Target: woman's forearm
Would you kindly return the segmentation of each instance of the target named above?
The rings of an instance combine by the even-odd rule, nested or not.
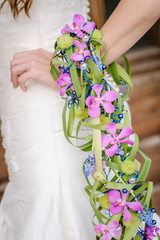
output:
[[[120,56],[124,53],[136,43],[150,28],[159,18],[160,14],[160,0],[121,0],[119,4],[113,13],[101,29],[103,34],[103,41],[107,44],[108,52],[106,62],[107,65],[116,60]]]

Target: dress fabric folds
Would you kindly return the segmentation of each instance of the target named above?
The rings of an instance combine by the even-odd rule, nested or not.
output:
[[[93,212],[89,203],[88,196],[84,189],[86,182],[82,170],[83,162],[87,155],[67,142],[64,136],[62,126],[62,113],[64,102],[59,95],[57,90],[52,90],[48,87],[31,79],[27,82],[28,90],[23,92],[20,87],[14,89],[10,79],[10,62],[14,53],[33,49],[42,48],[54,52],[54,43],[56,39],[60,34],[61,28],[67,23],[71,24],[75,13],[81,14],[87,18],[89,10],[87,1],[79,0],[66,1],[52,0],[34,0],[30,12],[30,19],[22,12],[17,20],[13,19],[8,4],[6,3],[0,14],[0,30],[1,34],[0,43],[0,109],[1,131],[3,138],[3,145],[5,149],[5,160],[8,168],[9,178],[9,182],[5,190],[0,207],[0,240],[51,240],[55,239],[62,240],[82,240],[95,239],[95,233],[91,223],[93,215]]]

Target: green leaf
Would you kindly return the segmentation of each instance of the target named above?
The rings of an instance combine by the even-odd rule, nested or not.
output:
[[[101,130],[95,129],[93,129],[93,148],[95,152],[95,156],[96,164],[97,171],[99,171],[103,172],[102,165],[102,158],[101,143]],[[100,119],[98,118],[96,119],[91,119],[92,123],[95,124],[100,124]]]
[[[116,67],[118,74],[120,77],[120,78],[124,80],[124,83],[127,83],[131,88],[132,90],[133,88],[133,83],[130,76],[129,75],[119,64],[115,62]]]
[[[137,134],[135,132],[134,134],[134,138],[135,136],[134,143],[134,144],[130,153],[129,157],[131,160],[135,160],[134,159],[137,153],[139,145],[139,139]]]
[[[119,74],[118,74],[116,62],[112,62],[109,66],[109,69],[113,78],[117,85],[122,85],[121,81],[120,80]]]
[[[98,210],[95,205],[93,201],[94,194],[96,191],[97,187],[99,183],[99,182],[100,181],[96,180],[93,186],[90,197],[89,201],[92,207],[99,222],[100,223],[104,224],[102,223],[104,223],[99,211]]]
[[[131,226],[125,234],[123,240],[131,240],[136,232],[137,232],[138,227],[140,226],[141,222],[139,217],[137,217],[133,224]]]
[[[153,189],[153,182],[149,182],[148,184],[148,188],[145,196],[144,205],[145,207],[145,205],[149,206],[150,202]]]
[[[126,72],[127,72],[130,77],[131,75],[131,71],[130,64],[128,59],[124,54],[123,57],[125,62],[126,68]]]
[[[67,68],[68,64],[66,63],[63,63],[65,62],[59,60],[55,58],[54,57],[51,61],[53,65],[58,64],[59,65],[66,66]]]
[[[131,124],[128,112],[125,108],[124,110],[124,122],[123,126],[126,127],[131,127]]]
[[[109,168],[114,169],[120,171],[121,171],[121,166],[119,164],[107,161],[106,164],[106,166],[111,167]]]
[[[56,81],[60,74],[60,73],[57,69],[52,63],[51,66],[50,73],[52,77],[55,81]]]
[[[82,93],[82,92],[78,76],[76,66],[74,61],[73,64],[72,64],[72,60],[70,58],[73,52],[72,49],[72,47],[71,47],[67,49],[66,50],[67,59],[70,66],[71,64],[73,65],[70,67],[70,71],[71,75],[74,88],[78,97],[80,97]]]
[[[145,160],[145,162],[143,168],[139,177],[137,181],[139,182],[143,181],[141,182],[145,181],[146,178],[148,174],[150,167],[151,163],[151,159],[140,150],[138,150]]]
[[[58,48],[57,46],[52,56],[52,58],[54,58],[60,50],[59,46]]]
[[[85,107],[85,103],[86,91],[86,84],[83,88],[82,93],[80,104],[82,111],[84,112]]]
[[[68,106],[68,102],[70,101],[66,100],[63,110],[62,115],[62,119],[63,127],[64,135],[67,140],[71,145],[72,143],[70,140],[68,135],[68,131],[66,123],[66,114]]]
[[[103,74],[96,65],[91,58],[89,59],[88,60],[88,64],[91,69],[93,73],[96,77],[98,81],[96,81],[100,83],[103,77]]]
[[[69,115],[68,124],[68,135],[71,136],[73,131],[74,123],[75,116],[74,113],[75,111],[74,104],[71,104],[70,107]]]
[[[112,189],[123,190],[125,188],[129,191],[132,189],[133,185],[129,184],[122,183],[118,183],[109,181],[107,183],[107,187],[108,189]]]

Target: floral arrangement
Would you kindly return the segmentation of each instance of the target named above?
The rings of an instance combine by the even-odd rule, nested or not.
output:
[[[75,145],[83,151],[88,152],[88,156],[85,160],[83,166],[83,170],[87,183],[85,190],[89,196],[89,200],[94,212],[93,220],[92,221],[96,235],[96,239],[108,240],[113,239],[134,240],[145,239],[150,240],[155,237],[159,237],[159,230],[153,217],[156,211],[152,206],[151,196],[153,186],[152,182],[145,182],[151,163],[151,159],[144,154],[139,148],[139,142],[137,134],[131,128],[129,114],[125,104],[126,99],[130,96],[133,88],[133,84],[131,80],[131,73],[128,59],[124,56],[126,67],[125,71],[118,63],[114,62],[108,66],[104,65],[107,54],[107,48],[105,44],[102,40],[102,32],[97,30],[94,22],[87,23],[82,15],[75,14],[73,20],[73,29],[67,23],[61,31],[62,35],[57,40],[55,44],[55,51],[51,63],[51,75],[60,87],[60,95],[64,100],[64,108],[62,113],[64,134],[66,138],[70,143]],[[79,137],[80,129],[92,129],[91,134]],[[137,151],[143,156],[144,160],[143,168],[136,158]],[[116,91],[115,82],[122,91]],[[102,48],[105,50],[102,58],[100,54]],[[77,139],[77,144],[73,143],[73,139]],[[77,133],[73,134],[74,125]],[[80,140],[85,142],[79,145]]]

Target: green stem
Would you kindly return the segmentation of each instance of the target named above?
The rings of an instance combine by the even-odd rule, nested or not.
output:
[[[103,172],[102,163],[102,159],[101,144],[101,130],[95,129],[93,129],[93,150],[95,151],[95,155],[96,165],[97,171]],[[100,124],[100,119],[98,118],[94,119],[92,119],[92,124]]]
[[[120,181],[124,184],[126,184],[124,181],[117,173],[114,169],[112,169],[114,173]],[[130,191],[130,192],[133,197],[135,197],[135,193],[134,195],[133,190]],[[136,197],[135,199],[138,201]]]

